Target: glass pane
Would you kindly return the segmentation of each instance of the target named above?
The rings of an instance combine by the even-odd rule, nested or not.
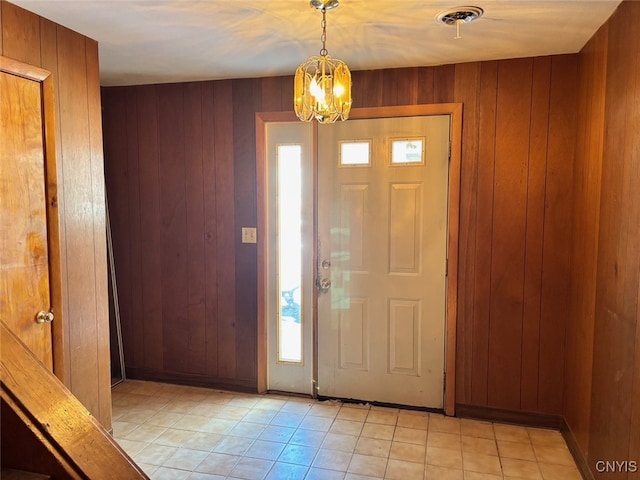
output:
[[[357,142],[340,142],[340,165],[370,165],[370,141],[359,141]]]
[[[423,138],[415,138],[411,139],[392,140],[392,164],[419,164],[423,163]]]
[[[301,295],[302,273],[302,195],[301,182],[302,178],[301,145],[279,145],[277,159],[278,190],[277,194],[278,268],[279,290],[280,294],[277,331],[278,339],[278,361],[302,363]]]

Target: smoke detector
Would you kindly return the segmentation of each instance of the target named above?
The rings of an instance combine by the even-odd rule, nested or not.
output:
[[[459,31],[461,25],[475,21],[483,15],[484,11],[482,8],[475,6],[461,6],[448,11],[444,11],[438,14],[435,19],[439,23],[450,26],[456,26],[456,35],[454,38],[458,39],[461,38]]]

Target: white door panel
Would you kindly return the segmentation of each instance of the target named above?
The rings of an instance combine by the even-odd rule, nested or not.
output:
[[[313,265],[313,209],[312,124],[296,122],[292,123],[269,123],[266,128],[268,217],[266,238],[268,262],[267,301],[268,323],[268,363],[267,386],[269,390],[306,394],[313,394],[312,371],[313,353],[312,349],[313,299],[314,292]],[[282,163],[283,150],[292,147],[299,153],[299,158],[292,158],[300,166],[299,178],[287,177],[287,165]],[[294,225],[301,238],[287,238],[282,229]],[[287,197],[295,187],[300,192],[300,198]],[[290,204],[278,205],[281,197],[287,202],[297,204],[293,210]]]
[[[318,394],[323,396],[442,408],[443,402],[444,346],[449,134],[450,116],[432,116],[350,121],[318,127],[318,213],[319,257],[330,262],[330,266],[318,274],[331,280],[331,288],[318,296]],[[410,152],[406,153],[407,162],[393,164],[391,160],[392,141],[404,139],[422,139],[423,156]],[[353,165],[345,166],[350,160],[341,156],[341,145],[345,142],[370,142],[370,162],[355,160]]]

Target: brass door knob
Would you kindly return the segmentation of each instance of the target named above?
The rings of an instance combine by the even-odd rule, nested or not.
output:
[[[317,286],[318,290],[322,293],[327,293],[329,290],[331,286],[331,280],[325,277],[324,277],[317,280]]]
[[[47,323],[51,323],[54,319],[54,315],[52,311],[47,312],[43,311],[41,311],[37,313],[36,318],[36,322],[40,324]]]

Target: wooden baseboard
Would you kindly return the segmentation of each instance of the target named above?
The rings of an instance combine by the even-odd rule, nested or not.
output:
[[[582,476],[583,480],[595,480],[594,474],[591,470],[587,459],[579,446],[577,441],[564,417],[563,418],[563,424],[560,430]]]
[[[535,412],[518,411],[491,407],[457,404],[456,407],[456,416],[460,417],[477,419],[500,423],[520,425],[531,427],[556,429],[561,430],[564,424],[564,418],[560,415],[546,414]]]
[[[126,378],[130,379],[168,383],[188,386],[201,387],[241,392],[246,393],[258,393],[256,381],[218,378],[201,375],[158,371],[139,368],[126,367]]]
[[[544,414],[535,412],[528,412],[508,410],[489,407],[458,404],[456,407],[456,416],[465,418],[469,418],[507,424],[521,425],[529,427],[554,429],[560,431],[575,462],[584,480],[595,480],[594,476],[589,467],[588,462],[580,448],[563,415]]]

